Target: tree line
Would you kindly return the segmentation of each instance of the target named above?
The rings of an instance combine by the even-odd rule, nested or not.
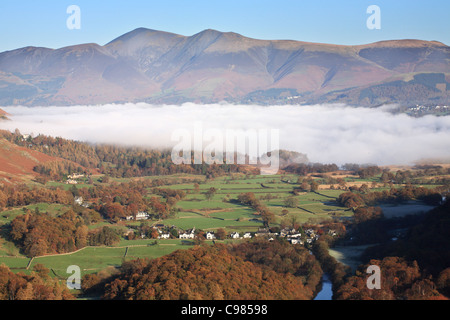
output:
[[[210,178],[238,172],[249,173],[258,173],[257,168],[243,165],[231,164],[213,164],[209,165],[205,163],[199,164],[188,164],[175,165],[171,158],[172,151],[168,149],[162,150],[134,147],[126,147],[114,145],[100,144],[95,145],[83,142],[48,136],[42,134],[24,141],[21,133],[17,129],[14,133],[4,130],[0,130],[0,136],[13,143],[56,157],[64,159],[71,162],[59,162],[37,165],[35,171],[45,177],[60,178],[70,172],[79,172],[85,170],[94,169],[102,173],[113,177],[122,178],[162,175],[170,175],[179,173],[200,174]],[[190,157],[194,158],[194,152]]]
[[[397,188],[392,187],[388,190],[365,192],[360,188],[356,191],[351,191],[340,194],[337,200],[339,203],[348,208],[356,208],[362,206],[372,206],[384,203],[400,203],[411,200],[420,200],[431,205],[438,205],[442,200],[442,194],[446,192],[446,187],[425,188],[419,186],[407,185],[406,186]]]

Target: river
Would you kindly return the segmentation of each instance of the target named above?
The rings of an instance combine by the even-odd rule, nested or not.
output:
[[[333,293],[332,288],[332,284],[329,275],[326,273],[324,273],[322,277],[322,287],[320,291],[316,296],[314,299],[315,300],[332,300]]]

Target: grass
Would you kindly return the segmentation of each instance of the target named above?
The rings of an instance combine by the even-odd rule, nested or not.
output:
[[[158,240],[158,244],[152,246],[153,240],[144,240],[128,241],[124,240],[116,247],[87,247],[77,252],[70,254],[41,257],[35,258],[30,266],[29,270],[35,265],[39,263],[55,271],[57,275],[63,277],[68,275],[66,272],[68,267],[72,265],[76,265],[80,267],[82,275],[97,272],[108,267],[118,267],[126,260],[130,260],[138,258],[148,258],[152,259],[166,255],[176,250],[192,248],[192,244],[190,245],[183,244],[182,240]],[[28,263],[28,259],[10,258],[8,262],[8,266],[14,264],[22,267]]]
[[[0,265],[4,264],[14,271],[24,271],[27,266],[30,259],[26,257],[8,257],[0,256]]]

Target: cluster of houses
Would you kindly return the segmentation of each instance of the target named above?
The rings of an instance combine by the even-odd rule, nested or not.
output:
[[[74,174],[68,175],[66,182],[66,184],[69,184],[74,185],[78,183],[79,182],[75,179],[79,179],[82,178],[86,175],[82,174],[72,173]]]
[[[254,235],[257,237],[266,237],[269,241],[273,241],[275,237],[285,238],[289,242],[292,244],[300,244],[300,245],[304,244],[304,239],[309,245],[320,237],[313,229],[307,229],[304,236],[297,230],[293,228],[284,228],[278,233],[273,233],[266,229],[261,229]]]
[[[237,232],[233,232],[229,234],[228,237],[232,239],[248,239],[252,238],[252,236],[250,232],[247,232],[241,235]],[[209,240],[215,240],[216,238],[216,236],[214,232],[211,231],[206,233],[206,239]]]
[[[260,228],[258,231],[253,233],[249,232],[241,233],[237,232],[233,232],[227,235],[227,238],[232,239],[250,239],[254,237],[266,239],[269,241],[273,241],[277,237],[285,238],[292,244],[298,244],[303,245],[305,240],[309,244],[310,244],[317,240],[320,236],[312,229],[307,229],[304,236],[295,229],[284,228],[277,233],[270,232],[267,228]],[[161,224],[153,227],[159,232],[158,239],[167,239],[171,238],[170,228],[169,228]],[[191,240],[196,238],[197,234],[195,228],[178,232],[178,239]],[[217,238],[214,231],[206,231],[205,236],[206,240],[216,240]],[[329,234],[335,236],[337,233],[330,229]],[[173,225],[172,228],[176,228]]]

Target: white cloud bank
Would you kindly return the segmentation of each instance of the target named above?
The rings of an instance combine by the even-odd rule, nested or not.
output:
[[[204,129],[212,128],[224,131],[228,129],[258,130],[263,129],[278,129],[280,134],[279,148],[306,153],[311,162],[334,163],[338,164],[351,163],[375,163],[380,165],[397,164],[411,164],[423,158],[450,158],[450,116],[444,117],[427,116],[419,118],[413,118],[403,114],[393,115],[384,108],[355,108],[339,105],[293,106],[254,106],[221,104],[201,105],[186,103],[181,106],[169,105],[159,106],[140,103],[119,105],[55,107],[1,107],[10,114],[12,121],[1,122],[1,127],[13,131],[16,127],[23,133],[43,134],[96,143],[114,143],[155,147],[172,147],[176,142],[171,140],[172,133],[178,129],[193,130],[195,122],[201,122]]]

